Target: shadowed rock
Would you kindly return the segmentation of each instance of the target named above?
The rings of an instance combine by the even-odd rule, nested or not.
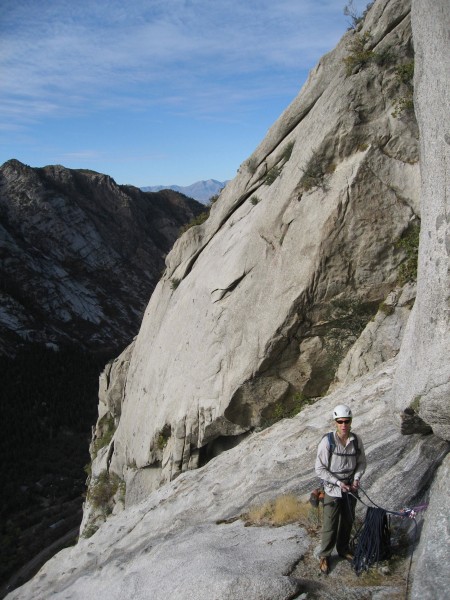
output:
[[[2,273],[0,284],[0,353],[10,355],[29,342],[61,344],[70,343],[98,352],[124,347],[138,331],[145,305],[163,270],[164,259],[177,237],[179,228],[205,209],[202,205],[176,192],[145,193],[131,186],[118,186],[111,177],[92,171],[67,169],[59,165],[33,168],[11,159],[0,167],[0,236]]]

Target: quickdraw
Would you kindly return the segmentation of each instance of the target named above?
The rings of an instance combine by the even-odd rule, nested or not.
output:
[[[428,508],[428,504],[425,504],[411,508],[406,507],[400,510],[399,513],[403,516],[407,518],[414,519],[417,515],[418,513],[423,511],[427,509]]]

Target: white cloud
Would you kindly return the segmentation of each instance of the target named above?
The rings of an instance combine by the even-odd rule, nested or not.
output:
[[[3,106],[0,113],[3,117],[27,120],[50,114],[70,114],[77,110],[89,111],[102,106],[142,106],[157,103],[199,112],[224,103],[229,106],[280,93],[292,86],[293,75],[310,66],[338,40],[343,25],[336,25],[336,15],[342,16],[342,0],[158,0],[137,0],[125,3],[121,0],[80,1],[64,0],[5,0],[3,8],[1,61]]]
[[[106,161],[114,163],[134,162],[138,160],[155,161],[165,160],[168,156],[166,154],[158,153],[129,153],[125,154],[106,152],[100,152],[96,150],[84,150],[77,152],[67,152],[59,155],[59,160],[65,164],[71,162],[89,161],[89,163],[100,161]]]

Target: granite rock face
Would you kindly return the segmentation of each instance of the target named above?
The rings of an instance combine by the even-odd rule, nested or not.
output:
[[[335,378],[329,389],[331,391],[342,385],[346,385],[362,375],[369,372],[388,360],[396,356],[399,352],[407,323],[415,300],[416,288],[415,283],[410,282],[403,287],[394,289],[381,304],[375,317],[369,322],[360,336],[340,364],[336,372]]]
[[[204,210],[200,204],[174,192],[144,193],[130,186],[118,186],[110,177],[92,171],[72,170],[59,166],[32,168],[12,159],[0,167],[0,238],[2,275],[0,285],[0,353],[13,354],[14,350],[30,342],[59,344],[72,343],[95,351],[125,347],[137,332],[148,297],[159,279],[166,255],[177,237],[180,227]]]
[[[392,383],[397,361],[393,358],[377,369],[307,407],[295,418],[283,420],[261,432],[252,434],[235,448],[221,454],[202,468],[181,474],[177,479],[153,492],[143,501],[110,518],[90,538],[81,537],[77,545],[60,553],[45,565],[32,581],[9,595],[7,600],[26,600],[50,597],[88,600],[105,597],[119,599],[127,595],[135,600],[163,598],[204,600],[208,599],[253,598],[260,600],[288,599],[303,592],[305,582],[289,579],[295,564],[302,558],[310,541],[306,530],[297,524],[276,528],[243,527],[242,521],[232,521],[253,507],[288,493],[305,500],[317,484],[314,463],[318,440],[330,429],[332,406],[351,400],[355,416],[354,429],[364,441],[369,466],[361,482],[369,496],[381,505],[395,510],[424,501],[436,466],[448,450],[448,444],[434,435],[402,435],[392,420],[386,419],[392,399]]]
[[[414,600],[432,600],[444,598],[448,595],[449,577],[447,566],[449,558],[450,538],[449,516],[450,512],[450,497],[448,493],[448,485],[450,474],[450,456],[447,456],[442,465],[438,470],[430,492],[430,502],[427,512],[427,517],[421,537],[421,541],[417,550],[417,561],[415,569],[415,574],[411,597]]]
[[[348,32],[334,51],[322,58],[298,96],[213,205],[209,219],[180,238],[166,261],[167,268],[150,301],[129,363],[121,415],[108,458],[110,469],[126,481],[128,501],[137,500],[159,485],[203,463],[223,444],[230,447],[262,423],[273,419],[280,407],[287,410],[302,397],[316,397],[325,394],[340,362],[389,293],[397,287],[398,272],[407,255],[397,243],[420,219],[417,125],[413,113],[393,118],[395,99],[404,92],[396,69],[412,60],[409,2],[377,2],[360,32]],[[370,30],[368,38],[374,56],[390,54],[390,60],[357,67],[348,74],[344,60],[349,54],[349,45]],[[130,465],[136,465],[138,471],[131,479]]]
[[[449,267],[450,245],[450,93],[449,79],[450,65],[449,45],[450,41],[450,5],[444,0],[434,2],[414,2],[414,45],[417,54],[415,76],[415,99],[420,131],[422,219],[419,256],[417,298],[400,356],[400,363],[396,378],[395,407],[397,411],[410,407],[442,437],[450,441],[450,338],[449,333],[450,311],[450,272]]]

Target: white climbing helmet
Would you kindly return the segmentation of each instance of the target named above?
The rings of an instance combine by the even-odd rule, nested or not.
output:
[[[333,419],[344,418],[352,418],[352,412],[350,408],[348,406],[344,405],[339,405],[334,408],[333,413]]]

